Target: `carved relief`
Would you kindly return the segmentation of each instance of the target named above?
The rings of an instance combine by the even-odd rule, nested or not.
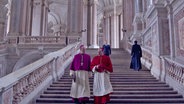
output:
[[[157,30],[158,27],[156,23],[154,25],[153,23],[152,30],[152,44],[153,52],[155,52],[155,53],[159,52],[158,48],[159,50],[158,43],[159,43],[158,39],[159,39],[157,35],[158,28]]]
[[[152,47],[152,38],[150,28],[147,33],[146,31],[146,35],[144,37],[144,42],[145,48],[149,49],[150,51]]]
[[[162,46],[164,54],[169,54],[170,52],[170,42],[169,39],[170,41],[169,34],[169,29],[168,31],[169,27],[168,28],[169,24],[168,26],[168,20],[166,19],[162,19],[162,40],[163,46]]]
[[[179,48],[182,50],[184,50],[184,16],[180,21],[179,19],[178,25],[179,39]]]
[[[20,79],[13,87],[13,104],[17,104],[19,103],[28,95],[42,83],[40,82],[43,82],[51,73],[52,67],[51,69],[52,62],[52,61],[48,63],[39,68],[31,73]]]
[[[3,94],[3,104],[11,104],[13,93],[13,89],[11,88],[9,89],[4,93]]]
[[[6,4],[9,2],[6,0],[1,0],[0,3],[0,34],[1,32],[0,36],[0,40],[1,42],[4,38],[5,29],[6,25],[5,27],[6,23],[4,22],[6,22],[8,10],[6,6]]]
[[[175,44],[176,42],[176,52],[177,54],[175,55],[180,57],[180,56],[184,57],[184,43],[183,40],[184,42],[183,36],[184,38],[184,33],[183,35],[184,31],[183,33],[184,29],[183,31],[184,27],[183,25],[184,23],[184,18],[183,20],[184,16],[184,12],[183,14],[184,8],[181,9],[181,10],[177,12],[174,16],[174,27],[176,31],[175,32],[176,40]]]

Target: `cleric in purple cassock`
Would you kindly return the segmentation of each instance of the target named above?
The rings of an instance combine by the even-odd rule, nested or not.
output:
[[[78,104],[85,104],[89,99],[90,95],[89,78],[92,74],[91,70],[90,72],[90,67],[91,59],[89,55],[87,54],[85,54],[85,49],[84,45],[81,45],[80,48],[80,53],[75,55],[70,67],[70,76],[73,78],[72,83],[70,94],[70,95],[75,103]]]
[[[140,45],[137,44],[137,41],[134,41],[134,45],[132,46],[131,55],[132,56],[131,61],[130,68],[135,70],[138,71],[142,68],[141,64],[141,60],[140,59],[142,56],[142,51]]]

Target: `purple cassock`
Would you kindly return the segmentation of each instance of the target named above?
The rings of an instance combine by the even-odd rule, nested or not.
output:
[[[91,70],[90,69],[91,60],[89,55],[87,54],[82,54],[80,53],[75,55],[70,67],[70,76],[73,76],[73,79],[71,87],[70,96],[72,97],[73,101],[74,102],[78,104],[83,103],[89,101],[90,93],[89,78],[89,74]]]
[[[81,70],[90,71],[90,66],[91,60],[89,55],[88,54],[84,54],[78,53],[80,54],[75,55],[70,67],[70,70],[77,71],[77,70]]]

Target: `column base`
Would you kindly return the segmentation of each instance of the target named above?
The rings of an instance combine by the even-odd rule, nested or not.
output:
[[[99,48],[99,46],[97,45],[92,45],[87,48]]]

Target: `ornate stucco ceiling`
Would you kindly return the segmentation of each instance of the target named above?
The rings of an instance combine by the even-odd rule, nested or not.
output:
[[[102,7],[106,7],[110,6],[119,5],[120,4],[121,5],[122,4],[122,0],[98,0],[99,6]]]
[[[98,24],[104,15],[104,12],[107,11],[114,11],[114,8],[115,10],[117,6],[121,6],[122,4],[122,0],[97,0],[98,4],[97,10],[98,22]]]
[[[113,9],[111,10],[116,9],[114,7],[121,5],[122,5],[122,0],[97,0],[98,2],[98,14],[100,14],[100,13],[110,9]]]

